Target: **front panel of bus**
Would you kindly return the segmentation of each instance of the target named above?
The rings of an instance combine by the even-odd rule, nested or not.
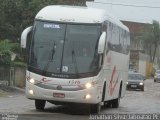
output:
[[[32,39],[31,44],[29,56],[29,61],[28,66],[26,88],[26,94],[28,98],[33,99],[40,99],[58,101],[76,102],[89,103],[98,103],[101,98],[100,93],[102,92],[98,83],[101,75],[100,72],[101,68],[100,59],[99,61],[100,56],[97,51],[99,38],[101,34],[101,24],[78,24],[64,23],[45,21],[36,20],[33,27]],[[87,94],[90,99],[86,101]]]

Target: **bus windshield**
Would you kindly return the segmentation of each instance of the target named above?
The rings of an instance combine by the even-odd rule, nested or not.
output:
[[[97,50],[99,35],[100,37],[101,26],[96,24],[65,24],[49,22],[35,21],[34,27],[33,30],[33,34],[29,60],[29,66],[46,72],[62,74],[76,74],[94,72],[99,68],[99,63]]]

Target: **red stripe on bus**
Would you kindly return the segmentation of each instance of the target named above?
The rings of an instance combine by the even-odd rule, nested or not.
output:
[[[109,86],[109,94],[111,97],[113,93],[117,84],[119,79],[119,75],[118,75],[116,80],[114,84],[113,83],[114,78],[116,71],[116,66],[114,66],[112,73],[112,74]]]

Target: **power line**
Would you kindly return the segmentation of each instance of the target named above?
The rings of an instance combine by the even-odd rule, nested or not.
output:
[[[113,5],[126,6],[139,7],[152,8],[160,8],[160,6],[154,6],[140,5],[136,5],[126,4],[116,3],[102,2],[92,2],[94,3],[107,4]]]

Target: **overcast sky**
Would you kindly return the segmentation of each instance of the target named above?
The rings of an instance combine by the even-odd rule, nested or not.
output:
[[[137,22],[146,23],[150,23],[154,20],[160,21],[160,0],[94,0],[94,2],[87,2],[87,5],[90,6],[101,8],[105,9],[106,10],[112,14],[117,17],[121,20]]]

